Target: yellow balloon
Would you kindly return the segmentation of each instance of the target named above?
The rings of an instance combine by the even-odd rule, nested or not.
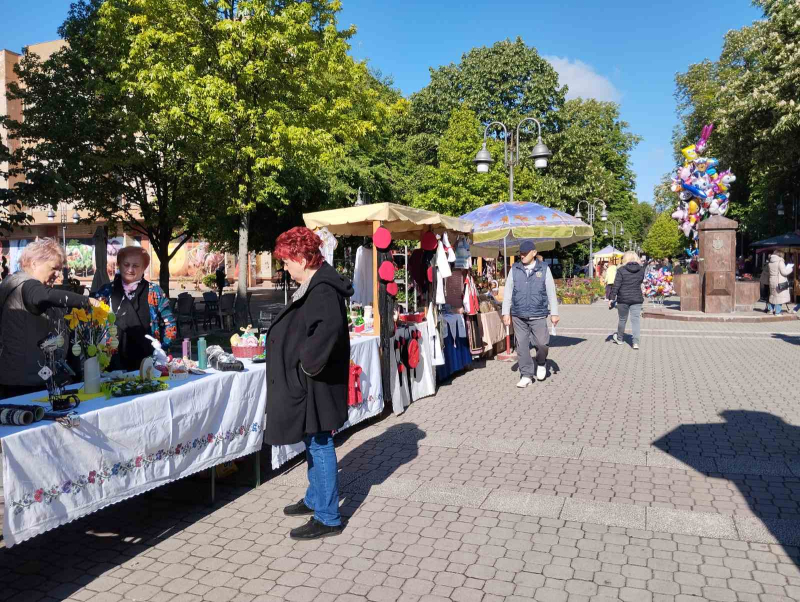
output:
[[[690,214],[695,214],[699,211],[699,207],[697,203],[693,200],[689,203],[688,208],[688,210]]]
[[[687,160],[688,161],[693,161],[698,158],[698,154],[697,154],[695,145],[691,145],[682,149],[682,153]]]

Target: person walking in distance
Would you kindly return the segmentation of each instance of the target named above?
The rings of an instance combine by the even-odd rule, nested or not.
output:
[[[555,284],[549,268],[545,263],[536,259],[536,251],[534,242],[526,240],[521,243],[520,248],[521,261],[515,263],[508,275],[504,292],[502,311],[504,324],[508,326],[513,322],[514,331],[517,341],[517,353],[521,377],[516,387],[524,388],[531,384],[534,377],[541,382],[546,378],[546,361],[549,350],[549,334],[547,326],[547,319],[549,315],[554,326],[559,322],[559,311]],[[530,354],[531,342],[536,348],[535,363]]]
[[[633,349],[639,349],[641,312],[643,303],[642,284],[645,275],[645,271],[636,253],[629,251],[623,255],[623,265],[617,270],[609,301],[609,308],[613,307],[615,301],[617,306],[619,319],[617,332],[612,335],[613,342],[620,345],[623,343],[625,328],[630,315],[633,334]]]
[[[216,282],[216,286],[218,294],[218,298],[221,298],[223,294],[224,288],[226,284],[226,275],[225,266],[224,262],[218,265],[215,272]]]

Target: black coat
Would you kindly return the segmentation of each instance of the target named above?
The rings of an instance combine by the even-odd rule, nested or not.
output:
[[[611,294],[611,299],[626,305],[642,304],[644,300],[641,287],[645,274],[644,267],[635,262],[631,262],[618,269],[613,286]]]
[[[350,355],[350,343],[344,299],[353,295],[352,284],[340,276],[327,262],[314,275],[304,296],[290,304],[274,321],[268,332],[266,350],[267,406],[266,443],[273,445],[293,444],[301,441],[305,435],[338,430],[348,419],[347,399]]]

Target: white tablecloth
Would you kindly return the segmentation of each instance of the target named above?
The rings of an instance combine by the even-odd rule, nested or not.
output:
[[[383,390],[381,379],[379,340],[378,336],[367,336],[351,338],[351,360],[362,368],[361,383],[361,389],[364,400],[362,404],[348,408],[348,420],[339,432],[364,420],[381,413],[384,407]],[[303,442],[291,445],[272,446],[272,466],[274,470],[306,450]]]
[[[262,446],[266,400],[265,364],[246,363],[247,371],[216,373],[171,382],[169,390],[137,397],[96,399],[81,403],[79,426],[69,429],[48,420],[25,427],[1,427],[5,505],[3,536],[5,545],[9,547],[63,524],[172,481],[259,450]],[[42,394],[32,394],[12,399],[14,403],[23,403]]]
[[[431,359],[434,347],[427,322],[421,323],[410,323],[398,327],[391,346],[394,356],[390,362],[391,385],[393,410],[396,415],[402,414],[411,402],[429,396],[436,395],[436,384],[435,367]],[[399,357],[393,342],[399,337],[409,341],[411,337],[411,333],[416,331],[422,336],[419,340],[420,354],[419,366],[411,374],[411,384],[409,393],[409,378],[408,370],[404,370],[402,374],[402,382],[397,368]]]

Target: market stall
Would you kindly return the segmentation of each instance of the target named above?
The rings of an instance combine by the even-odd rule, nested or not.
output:
[[[312,229],[325,229],[335,236],[373,236],[372,249],[362,246],[357,250],[354,283],[356,291],[354,302],[371,308],[372,332],[380,334],[381,372],[385,399],[391,399],[394,412],[399,414],[414,400],[435,394],[435,367],[445,363],[438,327],[438,309],[448,301],[462,300],[464,281],[469,273],[469,239],[473,230],[470,222],[432,212],[389,203],[379,203],[320,212],[304,215],[305,225]],[[392,239],[420,240],[420,245],[407,260],[405,268],[413,275],[415,290],[424,290],[418,304],[422,310],[416,314],[405,313],[396,316],[393,298],[397,291],[393,267],[386,263],[394,263],[388,250]],[[463,239],[467,254],[454,276],[447,257],[455,253],[449,245],[447,233]],[[451,298],[444,298],[449,285],[453,286]],[[368,269],[359,269],[359,257],[362,263]],[[458,285],[462,291],[457,296]]]
[[[9,547],[71,521],[178,479],[261,450],[265,423],[266,395],[265,365],[246,362],[243,372],[218,372],[210,368],[206,375],[189,375],[180,380],[168,380],[166,390],[134,396],[106,398],[103,394],[82,401],[68,424],[44,420],[23,426],[3,425],[0,429],[2,452],[5,507],[3,530],[4,544]],[[48,407],[50,403],[35,401],[48,393],[45,391],[5,400],[1,403]]]
[[[531,202],[514,201],[495,203],[481,207],[460,218],[474,223],[473,240],[470,251],[473,256],[496,258],[502,251],[504,280],[499,282],[501,292],[507,275],[509,256],[518,253],[520,243],[524,240],[532,240],[535,244],[538,252],[554,250],[557,245],[564,247],[593,237],[593,228],[572,215]],[[510,348],[510,329],[506,326],[506,353],[498,357],[508,360],[512,359]]]

